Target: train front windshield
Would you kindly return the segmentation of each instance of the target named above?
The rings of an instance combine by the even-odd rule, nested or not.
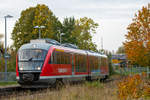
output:
[[[18,63],[19,69],[20,71],[29,70],[39,70],[40,71],[44,62],[47,52],[46,50],[36,49],[25,49],[27,50],[23,50],[19,51],[18,56]]]

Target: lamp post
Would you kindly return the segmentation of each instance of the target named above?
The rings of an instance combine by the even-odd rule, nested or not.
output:
[[[5,54],[4,57],[7,53],[7,18],[11,18],[14,17],[10,15],[6,15],[5,17],[4,15],[5,21]],[[5,81],[7,81],[7,58],[5,56]]]
[[[39,30],[39,40],[41,37],[41,29],[45,28],[45,26],[35,26],[34,28],[40,29]]]
[[[64,35],[64,33],[60,33],[60,44],[62,40],[61,39],[62,35]]]

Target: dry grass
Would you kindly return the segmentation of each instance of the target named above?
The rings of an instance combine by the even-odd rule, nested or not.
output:
[[[116,88],[116,84],[113,80],[113,82],[106,83],[94,82],[91,83],[87,82],[83,84],[75,85],[66,85],[65,87],[60,90],[45,90],[39,91],[36,93],[32,94],[30,91],[25,93],[14,94],[10,97],[4,99],[15,100],[117,100]],[[22,96],[19,96],[20,95]]]
[[[46,89],[48,90],[42,90],[35,93],[35,92],[33,93],[30,91],[22,93],[19,93],[15,94],[15,93],[8,98],[9,97],[2,98],[2,100],[6,99],[7,100],[118,100],[117,95],[117,84],[119,80],[115,80],[117,81],[112,81],[105,83],[100,83],[99,81],[91,82],[86,82],[81,84],[75,85],[67,85],[63,88],[59,90],[52,90]]]

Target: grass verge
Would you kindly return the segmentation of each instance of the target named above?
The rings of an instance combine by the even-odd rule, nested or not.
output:
[[[7,99],[8,100],[117,100],[116,89],[116,82],[113,81],[108,83],[101,83],[98,81],[94,81],[92,82],[86,82],[82,84],[72,85],[68,85],[70,84],[65,85],[62,89],[58,90],[51,90],[47,89],[47,90],[38,91],[35,93],[30,92],[15,93],[11,96],[6,98],[3,98],[3,100]]]
[[[13,82],[0,82],[0,86],[8,86],[13,85],[17,85],[19,84],[15,81],[11,81]]]

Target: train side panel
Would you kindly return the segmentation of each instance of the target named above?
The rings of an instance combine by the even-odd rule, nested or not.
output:
[[[72,73],[72,68],[71,64],[58,64],[51,61],[53,60],[51,60],[53,56],[53,54],[52,56],[53,52],[57,51],[53,48],[50,48],[49,53],[48,53],[43,66],[41,75],[39,76],[57,76],[62,75],[60,76],[67,75],[71,75]]]
[[[16,77],[18,78],[19,77],[18,66],[18,53],[16,56]]]
[[[42,69],[42,73],[40,75],[41,79],[42,77],[46,78],[46,77],[50,79],[51,78],[65,78],[63,79],[67,78],[68,80],[68,78],[73,79],[80,78],[85,79],[86,76],[88,76],[88,67],[87,62],[88,62],[87,58],[87,54],[86,52],[82,52],[71,50],[73,49],[68,49],[56,47],[51,47],[48,53],[46,58]]]
[[[107,57],[101,57],[101,64],[100,68],[102,76],[103,75],[109,75],[109,70],[108,61]]]
[[[27,67],[29,67],[25,65],[21,65],[18,69],[18,56],[16,56],[16,76],[19,80],[20,75],[19,77],[20,73],[22,73],[22,78],[30,79],[30,80],[20,80],[20,83],[24,85],[41,85],[38,83],[44,83],[44,85],[51,82],[55,83],[57,79],[68,80],[77,79],[77,81],[81,79],[81,80],[85,80],[88,77],[96,78],[100,78],[101,76],[105,76],[109,74],[108,64],[107,61],[107,57],[98,53],[88,52],[84,50],[74,49],[65,47],[50,45],[44,45],[50,47],[47,49],[46,55],[42,58],[46,58],[41,61],[42,60],[37,60],[36,63],[35,62],[35,61],[32,61],[32,57],[33,53],[30,54],[31,58],[29,58],[25,61],[23,62],[28,63],[34,63],[36,64],[39,63],[38,61],[42,62],[41,66],[42,66],[40,70],[34,69],[36,70],[27,70],[17,71],[19,70],[21,66]],[[37,51],[40,51],[41,48],[37,48]],[[32,44],[30,48],[32,51]],[[31,79],[30,78],[30,76],[34,77]],[[34,66],[37,67],[39,67],[39,65]],[[37,46],[40,44],[36,44]],[[41,47],[42,47],[41,43],[40,46]],[[43,45],[43,49],[45,48]],[[30,46],[30,43],[29,45],[26,46]],[[29,83],[31,84],[26,84]]]
[[[85,53],[79,53],[75,52],[74,55],[74,70],[75,68],[74,73],[76,75],[83,75],[87,76],[88,74],[88,66],[87,62],[88,62],[87,58],[87,54]]]

